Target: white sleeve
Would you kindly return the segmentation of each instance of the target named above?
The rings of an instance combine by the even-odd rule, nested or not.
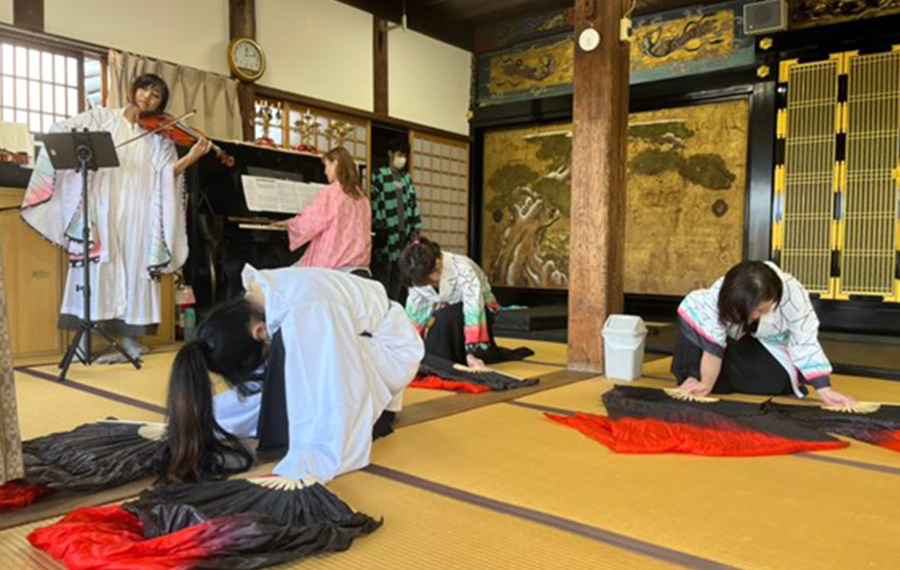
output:
[[[804,380],[817,387],[830,385],[829,377],[832,372],[832,367],[818,340],[819,321],[810,300],[809,293],[798,280],[792,277],[786,279],[783,297],[779,307],[783,314],[789,328],[788,349],[791,360],[801,373]]]
[[[260,412],[262,392],[260,391],[243,396],[237,388],[232,388],[214,396],[213,401],[214,416],[218,424],[226,431],[240,438],[256,438]]]
[[[171,257],[162,269],[162,273],[170,273],[182,267],[186,261],[188,254],[186,195],[184,174],[175,174],[174,169],[178,158],[175,146],[172,142],[162,137],[158,137],[156,152],[154,154],[154,171],[158,188],[158,194],[154,192],[154,198],[161,201],[159,206],[162,212],[163,238],[166,249]]]

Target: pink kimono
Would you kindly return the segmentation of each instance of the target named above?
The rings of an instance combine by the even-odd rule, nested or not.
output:
[[[346,269],[369,268],[371,249],[371,208],[369,202],[365,197],[357,199],[345,194],[339,182],[335,181],[321,190],[311,204],[300,214],[288,221],[289,243],[290,249],[294,251],[303,245],[309,243],[309,247],[297,265],[304,267],[315,267],[333,269]]]

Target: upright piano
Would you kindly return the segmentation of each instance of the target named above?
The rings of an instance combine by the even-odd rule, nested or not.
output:
[[[243,293],[240,274],[244,265],[248,263],[260,269],[287,267],[295,263],[302,255],[303,249],[289,252],[287,231],[266,228],[269,223],[289,218],[286,214],[249,211],[244,195],[241,178],[244,174],[297,181],[327,183],[324,168],[318,156],[239,143],[216,142],[222,149],[235,158],[235,166],[229,168],[220,163],[211,152],[189,170],[187,180],[189,197],[188,216],[188,234],[190,253],[184,269],[185,279],[193,287],[199,311]]]

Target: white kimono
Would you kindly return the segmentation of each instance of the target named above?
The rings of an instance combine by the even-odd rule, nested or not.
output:
[[[311,478],[325,483],[341,474],[365,467],[370,461],[373,426],[384,410],[399,411],[402,392],[413,378],[424,355],[424,346],[401,306],[389,300],[380,283],[333,270],[295,267],[263,271],[246,266],[243,273],[244,288],[248,290],[255,284],[259,285],[265,298],[267,328],[271,337],[281,330],[286,355],[284,367],[289,446],[287,454],[274,468],[276,474],[297,478]],[[255,437],[260,407],[260,395],[241,398],[232,390],[215,397],[215,417],[222,427],[240,437]]]
[[[116,319],[131,325],[152,325],[160,322],[160,297],[159,274],[175,271],[184,264],[188,253],[183,177],[173,174],[177,155],[173,142],[158,135],[150,135],[116,149],[121,167],[89,172],[89,208],[91,236],[91,318],[98,321]],[[49,240],[69,252],[72,262],[68,275],[61,313],[83,317],[83,271],[81,185],[81,174],[74,171],[54,171],[46,153],[42,152],[38,158],[22,207],[22,219]],[[144,131],[124,118],[124,110],[95,109],[54,125],[50,132],[64,132],[75,128],[110,132],[116,146]]]

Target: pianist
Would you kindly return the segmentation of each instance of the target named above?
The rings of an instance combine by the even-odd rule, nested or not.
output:
[[[340,270],[368,277],[371,252],[371,209],[361,186],[355,163],[347,150],[340,146],[327,152],[322,158],[329,184],[319,192],[311,204],[300,214],[291,219],[273,224],[277,227],[286,227],[289,234],[289,246],[292,252],[308,243],[308,248],[297,264],[302,267],[314,267]]]

